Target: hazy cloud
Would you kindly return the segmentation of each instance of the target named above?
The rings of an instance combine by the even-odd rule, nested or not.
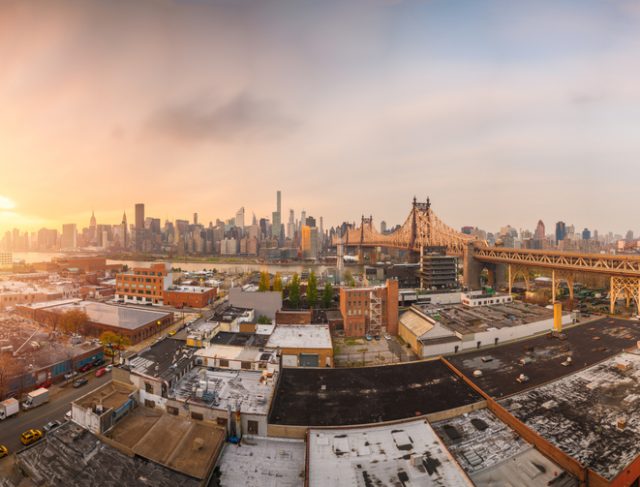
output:
[[[278,138],[289,133],[298,126],[298,122],[282,111],[276,102],[270,100],[258,99],[245,92],[241,92],[223,103],[210,102],[209,97],[198,97],[185,102],[165,106],[153,113],[148,122],[149,128],[155,132],[168,137],[189,142],[204,140],[229,141],[237,139],[248,140],[256,140],[270,138]]]

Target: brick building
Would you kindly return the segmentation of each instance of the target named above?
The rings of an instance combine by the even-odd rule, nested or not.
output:
[[[172,284],[172,277],[169,264],[161,263],[152,264],[150,268],[135,268],[131,271],[118,274],[116,277],[116,299],[131,303],[145,304],[149,303],[156,304],[163,304],[164,296],[164,290]]]
[[[398,330],[398,280],[387,280],[384,286],[362,287],[340,287],[340,309],[343,319],[345,336],[361,337],[367,334],[377,335],[383,332],[396,335]]]
[[[197,286],[173,285],[163,291],[163,297],[164,305],[169,306],[181,307],[204,308],[215,301],[217,294],[217,288]]]

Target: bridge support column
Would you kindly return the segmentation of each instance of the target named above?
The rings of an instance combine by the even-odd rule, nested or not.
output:
[[[630,305],[632,300],[635,301],[636,309],[636,313],[640,315],[640,278],[622,277],[618,277],[612,276],[610,279],[610,313],[615,314],[615,305],[617,301],[621,296],[625,297],[627,308]]]
[[[483,268],[483,264],[477,261],[474,257],[474,248],[473,243],[468,243],[464,249],[463,258],[463,279],[464,285],[467,289],[474,290],[481,289],[480,275]]]

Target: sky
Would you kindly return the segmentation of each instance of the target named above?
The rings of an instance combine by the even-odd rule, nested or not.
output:
[[[472,225],[492,231],[504,225],[533,229],[541,217],[551,232],[556,220],[605,231],[638,233],[637,198],[640,168],[640,5],[628,0],[575,1],[285,0],[3,0],[0,4],[0,232],[15,227],[33,230],[75,221],[86,227],[93,209],[99,223],[119,223],[124,210],[132,222],[134,203],[145,202],[148,216],[176,219],[199,213],[201,221],[231,218],[240,206],[261,218],[275,210],[275,190],[282,189],[285,220],[290,207],[324,219],[325,227],[368,214],[391,225],[405,221],[414,194],[420,201],[430,197],[435,211],[450,226]]]

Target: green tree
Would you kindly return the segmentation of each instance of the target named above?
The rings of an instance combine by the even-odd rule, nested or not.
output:
[[[307,286],[307,299],[309,307],[313,308],[316,305],[318,298],[317,279],[314,271],[311,271],[308,281]]]
[[[105,331],[100,335],[99,339],[101,343],[105,349],[105,353],[112,356],[112,363],[115,356],[117,350],[119,354],[119,352],[131,344],[131,343],[128,337],[120,335],[110,331]]]
[[[87,313],[79,309],[73,309],[63,313],[60,317],[60,324],[63,329],[68,332],[77,333],[84,333],[86,330],[86,325],[88,324],[89,320]]]
[[[268,272],[264,271],[260,273],[259,291],[261,292],[265,292],[269,290],[270,288],[270,277]]]
[[[282,281],[280,273],[276,273],[274,279],[273,286],[273,290],[276,291],[282,292],[283,288]]]
[[[330,282],[326,282],[325,286],[324,287],[322,298],[323,306],[328,309],[331,305],[333,300],[333,288]]]
[[[260,324],[271,324],[272,322],[272,320],[266,316],[262,315],[260,315],[257,320],[257,323]]]
[[[350,270],[346,270],[343,275],[343,279],[346,285],[350,287],[355,287],[355,280]]]
[[[298,308],[300,303],[300,282],[298,274],[294,272],[294,274],[288,288],[288,295],[290,303],[293,307]]]

